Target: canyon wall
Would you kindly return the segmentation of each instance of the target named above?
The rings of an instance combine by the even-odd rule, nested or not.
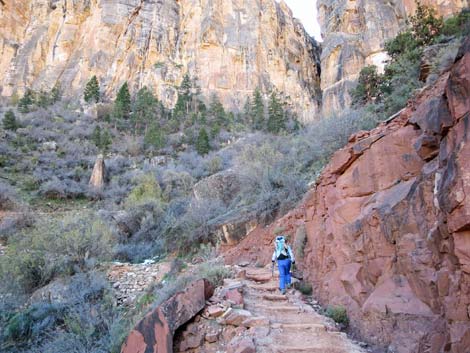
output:
[[[390,1],[378,0],[317,0],[319,21],[322,29],[323,38],[321,60],[321,87],[323,91],[323,111],[328,114],[342,109],[351,105],[350,91],[355,87],[361,69],[367,65],[376,65],[382,71],[387,56],[384,50],[384,43],[388,40],[395,37],[405,26],[407,17],[414,13],[417,4],[412,0],[394,0]],[[437,2],[433,0],[424,0],[420,3],[434,8],[437,14],[445,17],[457,13],[462,9],[470,6],[470,2],[466,0],[445,0]]]
[[[242,107],[246,98],[258,86],[266,93],[275,88],[285,96],[302,121],[314,119],[318,112],[321,100],[319,58],[320,48],[294,17],[284,2],[278,3],[274,0],[88,0],[28,0],[22,1],[4,0],[0,5],[0,95],[9,97],[15,92],[22,94],[26,88],[48,89],[59,83],[67,96],[80,97],[84,86],[93,74],[98,76],[103,92],[108,97],[113,97],[119,86],[128,81],[133,92],[145,85],[151,87],[159,98],[170,108],[177,100],[176,88],[186,72],[197,78],[203,95],[207,97],[216,92],[228,108]]]
[[[268,227],[258,227],[236,246],[224,250],[227,263],[244,261],[269,263],[272,252],[275,232],[281,230],[290,236],[298,257],[297,262],[308,282],[312,283],[315,296],[323,305],[332,304],[346,306],[352,328],[363,338],[394,353],[467,353],[470,346],[470,74],[470,37],[461,49],[457,62],[450,71],[440,78],[435,85],[422,91],[399,116],[369,132],[360,132],[353,136],[346,147],[336,152],[317,182],[316,187],[307,194],[300,206]]]

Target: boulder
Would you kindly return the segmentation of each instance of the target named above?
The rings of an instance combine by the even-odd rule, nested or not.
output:
[[[176,294],[146,315],[135,327],[128,336],[121,349],[121,353],[133,353],[137,352],[156,353],[169,353],[173,352],[173,337],[176,330],[191,319],[204,308],[207,299],[213,295],[214,288],[205,278],[192,283],[183,291]]]
[[[242,323],[247,319],[252,317],[252,315],[249,311],[241,309],[228,309],[222,317],[223,321],[224,324],[229,325],[238,326],[242,326]]]
[[[227,348],[227,353],[255,353],[256,351],[255,345],[252,338],[246,337],[236,337],[230,341]]]

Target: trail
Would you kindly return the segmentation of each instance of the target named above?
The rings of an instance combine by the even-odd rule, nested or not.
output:
[[[291,352],[332,353],[362,353],[367,352],[356,343],[349,339],[345,333],[335,331],[328,319],[318,313],[310,306],[301,299],[300,293],[293,289],[288,290],[286,295],[279,294],[278,285],[278,275],[272,276],[269,267],[263,268],[247,268],[246,277],[243,281],[244,287],[243,289],[245,308],[257,317],[264,317],[269,320],[269,333],[264,337],[255,337],[256,353],[287,353]]]

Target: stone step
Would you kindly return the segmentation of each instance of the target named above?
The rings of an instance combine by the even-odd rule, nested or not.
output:
[[[250,289],[252,289],[256,291],[274,291],[279,290],[278,287],[278,285],[273,283],[271,284],[264,284],[260,285],[260,284],[247,283],[246,286]]]
[[[296,346],[287,345],[283,346],[272,346],[272,353],[300,353],[304,352],[313,353],[348,353],[348,350],[342,348],[334,347],[326,347],[322,345],[310,345],[302,346],[300,345]]]
[[[299,323],[301,324],[295,323],[274,323],[270,326],[274,329],[290,330],[299,331],[321,332],[326,332],[327,330],[326,326],[322,324],[312,323]]]
[[[286,295],[280,294],[264,294],[263,296],[262,294],[262,299],[268,300],[271,301],[285,301],[288,299]]]
[[[303,309],[293,305],[272,305],[257,304],[253,305],[253,310],[271,311],[279,313],[302,313]]]
[[[260,283],[264,283],[269,282],[273,279],[273,275],[272,277],[271,273],[259,273],[257,272],[253,273],[247,272],[245,276],[246,279],[249,280]]]

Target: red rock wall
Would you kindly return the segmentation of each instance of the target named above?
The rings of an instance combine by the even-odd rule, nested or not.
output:
[[[470,353],[470,92],[470,40],[461,52],[461,57],[450,72],[439,80],[436,86],[423,92],[399,117],[369,133],[356,136],[346,148],[337,152],[319,181],[316,191],[308,202],[306,224],[308,240],[305,268],[319,298],[324,302],[340,304],[347,307],[353,326],[359,330],[365,339],[391,347],[393,352],[408,353],[441,352]]]
[[[255,230],[234,249],[227,250],[226,257],[229,262],[244,260],[269,262],[274,229],[281,227],[289,234],[295,235],[300,227],[306,227],[307,240],[304,259],[298,259],[299,266],[304,269],[304,274],[313,285],[316,296],[324,304],[339,304],[347,307],[353,328],[366,340],[389,348],[389,352],[406,353],[470,353],[470,42],[470,38],[462,48],[459,59],[450,72],[440,78],[434,87],[425,90],[396,118],[370,132],[362,132],[352,137],[348,146],[336,153],[322,175],[315,189],[309,192],[301,206],[268,228]]]

